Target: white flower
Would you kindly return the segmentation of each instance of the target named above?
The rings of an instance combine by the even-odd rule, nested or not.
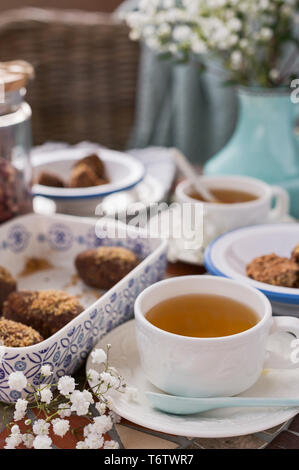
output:
[[[260,38],[263,40],[267,40],[271,39],[273,35],[273,31],[270,28],[264,27],[260,30]]]
[[[58,414],[61,418],[70,417],[71,415],[71,411],[70,406],[69,408],[67,404],[61,404],[57,407],[59,408]]]
[[[74,392],[75,388],[75,381],[73,377],[68,376],[64,376],[59,379],[57,387],[61,394],[65,396],[67,396]]]
[[[111,430],[113,424],[110,416],[102,415],[103,416],[98,416],[94,418],[93,429],[99,434],[104,434],[110,430]]]
[[[119,445],[116,441],[112,440],[108,441],[105,441],[104,445],[104,449],[119,449]]]
[[[51,449],[52,447],[51,448],[52,441],[50,437],[46,435],[39,435],[37,436],[36,436],[33,442],[33,447],[36,449]]]
[[[47,364],[41,367],[41,374],[46,377],[50,377],[48,376],[52,375],[52,373],[51,366]]]
[[[114,406],[114,402],[111,396],[107,395],[109,396],[104,397],[106,398],[106,406],[111,410],[113,410]]]
[[[87,373],[87,375],[90,385],[92,388],[99,384],[100,380],[100,375],[97,371],[93,369],[89,369]]]
[[[235,51],[233,51],[231,55],[231,64],[233,69],[239,69],[242,63],[242,59],[243,57],[241,52],[237,50]]]
[[[121,422],[121,418],[118,414],[111,410],[109,413],[109,415],[111,419],[113,424],[117,424]]]
[[[55,434],[61,437],[63,437],[68,431],[70,427],[69,421],[62,419],[57,418],[53,420],[52,419],[53,430]]]
[[[20,429],[18,425],[13,425],[11,429],[11,434],[20,434]]]
[[[17,421],[22,420],[25,416],[27,408],[28,402],[24,399],[19,398],[16,403],[15,406],[14,417],[14,421]]]
[[[190,40],[191,34],[192,36],[192,31],[190,27],[189,26],[185,26],[181,25],[183,26],[175,26],[172,33],[173,39],[178,42],[184,42]]]
[[[107,356],[104,350],[102,349],[96,349],[91,353],[92,361],[93,363],[100,364],[105,363],[107,359]]]
[[[248,39],[244,38],[242,38],[239,43],[241,48],[244,49],[245,49],[249,46],[249,42]]]
[[[269,73],[270,78],[275,81],[279,78],[280,74],[279,70],[275,69],[271,69]]]
[[[232,31],[234,31],[236,32],[241,30],[242,28],[242,24],[241,20],[236,17],[232,17],[227,23],[227,27]]]
[[[92,396],[89,392],[85,390],[82,392],[78,390],[76,390],[71,394],[70,399],[72,404],[71,407],[71,411],[72,411],[76,412],[78,416],[85,415],[88,413],[90,404],[91,403],[93,402]]]
[[[103,415],[106,411],[106,407],[105,403],[99,402],[97,402],[95,406],[100,415]]]
[[[96,434],[90,434],[85,440],[85,444],[86,444],[88,449],[99,449],[103,447],[104,441],[103,437]]]
[[[76,449],[88,449],[88,446],[86,442],[84,441],[78,441],[76,445]]]
[[[40,419],[35,422],[34,423],[32,428],[35,435],[48,435],[49,431],[50,424],[45,421],[46,420]]]
[[[27,448],[32,448],[33,446],[33,442],[35,438],[35,436],[29,433],[26,433],[22,435],[22,438],[23,442]]]
[[[41,402],[48,404],[50,403],[53,397],[53,392],[52,394],[51,390],[47,387],[40,390],[40,396]]]
[[[23,390],[26,386],[27,384],[27,380],[23,373],[20,371],[16,371],[18,372],[13,372],[9,375],[8,382],[9,387],[13,390],[19,391],[19,392]]]
[[[10,436],[6,438],[5,443],[7,444],[3,447],[6,449],[15,449],[22,441],[22,437],[20,433],[14,433],[16,434],[11,434]]]
[[[119,381],[116,377],[112,376],[110,373],[106,372],[102,372],[100,375],[101,380],[103,381],[106,386],[110,386],[112,388],[116,387],[118,385]]]

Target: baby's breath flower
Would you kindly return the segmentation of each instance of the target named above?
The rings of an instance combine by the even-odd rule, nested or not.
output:
[[[78,390],[76,390],[71,394],[70,398],[71,402],[71,411],[72,411],[76,412],[78,416],[85,415],[88,413],[90,404],[93,402],[92,396],[89,392],[85,390],[82,392]]]
[[[78,441],[76,445],[76,449],[88,449],[88,446],[86,442],[85,443],[85,439],[84,441]]]
[[[58,407],[58,414],[61,418],[70,417],[71,415],[71,411],[70,407],[66,404],[60,404]]]
[[[37,435],[34,440],[33,443],[33,447],[36,449],[51,449],[52,447],[51,448],[52,441],[50,437],[46,435]]]
[[[271,69],[269,73],[269,75],[271,79],[272,80],[276,81],[279,77],[280,75],[279,70],[275,69]]]
[[[59,379],[57,389],[58,387],[58,389],[62,395],[67,396],[74,392],[75,388],[75,379],[69,376],[64,376]]]
[[[25,416],[27,408],[28,403],[27,400],[19,398],[15,404],[14,421],[18,421],[23,419]]]
[[[53,420],[52,419],[53,430],[55,434],[61,437],[63,437],[68,431],[70,427],[69,421],[68,421],[64,419],[57,418]]]
[[[16,434],[12,434],[5,439],[5,444],[4,448],[7,449],[15,449],[22,441],[22,437],[20,433],[14,433]]]
[[[110,374],[111,373],[106,372],[102,372],[100,375],[101,380],[105,383],[104,384],[108,386],[108,385],[112,388],[116,387],[118,384],[118,379]]]
[[[109,441],[105,441],[104,446],[103,448],[106,449],[119,449],[119,445],[116,441],[112,440],[107,440]]]
[[[100,415],[101,415],[105,414],[106,410],[106,406],[105,403],[99,402],[97,402],[95,406]]]
[[[92,351],[91,355],[92,359],[92,362],[96,364],[101,364],[106,362],[107,358],[107,356],[104,350],[99,348]]]
[[[97,371],[93,369],[89,369],[87,373],[88,379],[91,387],[95,387],[98,383],[99,384],[100,379],[100,375]]]
[[[18,425],[13,425],[11,429],[11,434],[20,434],[20,429]]]
[[[113,424],[110,416],[104,415],[100,416],[98,416],[94,418],[94,422],[92,425],[94,430],[99,434],[104,434],[110,430],[112,429]]]
[[[22,435],[22,438],[23,442],[27,448],[32,448],[33,446],[33,442],[35,438],[36,437],[32,434],[30,433],[26,433]]]
[[[110,412],[109,410],[109,415],[111,419],[113,424],[117,424],[121,422],[121,417],[116,413],[112,410]]]
[[[35,422],[34,423],[32,428],[34,433],[35,434],[39,436],[40,435],[48,435],[49,431],[50,424],[45,421],[46,420],[40,419]]]
[[[96,434],[90,434],[85,440],[85,444],[86,444],[88,449],[99,449],[103,447],[104,441],[103,437]]]
[[[51,404],[50,403],[53,398],[53,394],[49,388],[47,387],[40,390],[40,396],[41,402],[43,402],[47,404]]]
[[[49,375],[53,375],[52,374],[51,366],[47,364],[41,367],[41,374],[46,377],[51,376]]]
[[[9,386],[12,390],[21,391],[25,388],[27,384],[27,380],[23,373],[24,372],[18,371],[11,373],[8,378],[8,384]]]

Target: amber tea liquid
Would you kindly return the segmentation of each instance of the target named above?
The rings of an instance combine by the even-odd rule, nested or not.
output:
[[[254,310],[247,306],[235,300],[222,296],[198,294],[189,294],[170,298],[157,304],[148,311],[145,316],[147,320],[155,326],[168,332],[184,336],[204,338],[219,337],[237,334],[249,329],[258,323],[259,319]]]
[[[258,199],[256,195],[245,191],[226,189],[211,189],[210,192],[220,203],[229,204],[248,202]],[[195,191],[193,191],[188,194],[192,198],[200,201],[204,201],[200,194]]]

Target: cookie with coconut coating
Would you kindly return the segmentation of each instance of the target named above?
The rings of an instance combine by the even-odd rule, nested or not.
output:
[[[286,258],[277,256],[275,253],[260,256],[252,260],[248,265],[246,269],[247,275],[251,278],[257,281],[273,285],[292,288],[297,286],[299,278],[299,267],[293,260]]]
[[[35,330],[29,326],[25,325],[21,323],[10,320],[4,318],[0,318],[0,344],[9,347],[22,347],[31,346],[40,342],[43,341],[43,337]]]
[[[45,338],[47,338],[55,333],[81,313],[84,309],[76,298],[62,291],[49,290],[43,291],[21,291],[10,294],[4,304],[3,309],[3,316],[7,319],[20,322],[33,328],[39,332]]]
[[[106,246],[84,251],[77,255],[75,260],[75,264],[79,277],[89,286],[101,289],[109,289],[118,282],[134,268],[136,267],[139,261],[135,254],[132,251],[122,247]]]

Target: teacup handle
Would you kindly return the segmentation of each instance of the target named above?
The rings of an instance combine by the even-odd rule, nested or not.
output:
[[[271,187],[272,191],[272,197],[276,199],[275,207],[270,211],[269,216],[269,220],[273,221],[280,220],[281,218],[289,213],[290,201],[289,195],[285,189],[279,186],[273,186]]]
[[[273,323],[270,331],[270,335],[277,333],[289,333],[295,336],[294,337],[293,340],[290,336],[290,347],[287,353],[288,357],[285,357],[276,353],[272,351],[267,351],[268,356],[266,359],[264,366],[265,368],[284,369],[293,369],[299,367],[299,319],[297,318],[286,316],[282,316],[280,317],[273,317]]]

